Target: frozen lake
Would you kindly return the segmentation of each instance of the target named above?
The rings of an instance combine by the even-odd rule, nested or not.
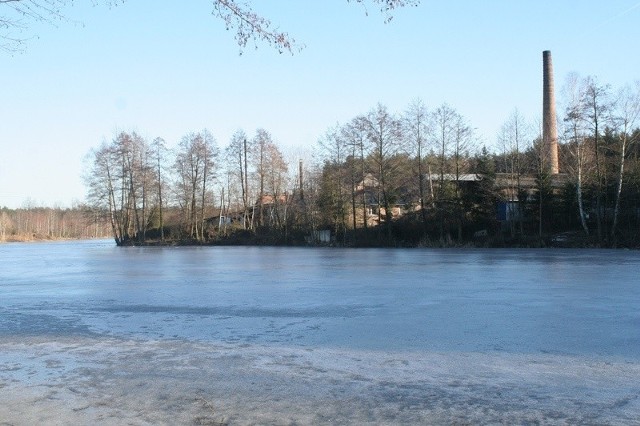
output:
[[[640,253],[632,251],[580,250],[469,250],[218,247],[118,248],[110,241],[0,244],[0,423],[205,424],[271,424],[546,423],[640,424]]]

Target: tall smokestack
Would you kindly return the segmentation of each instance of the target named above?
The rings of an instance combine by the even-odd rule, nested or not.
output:
[[[551,55],[551,51],[543,51],[543,143],[546,159],[546,165],[551,174],[555,174],[559,173],[558,158],[558,143],[554,89],[553,68]]]

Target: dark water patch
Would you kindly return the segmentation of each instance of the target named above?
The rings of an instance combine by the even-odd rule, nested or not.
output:
[[[134,314],[160,314],[189,315],[205,317],[213,316],[227,318],[231,317],[250,318],[352,318],[364,315],[374,307],[356,306],[352,305],[346,306],[326,306],[303,308],[291,308],[245,307],[225,306],[211,307],[156,305],[115,305],[90,309],[99,312],[103,312],[111,314],[123,314],[127,313]]]
[[[60,317],[48,314],[0,311],[0,337],[19,336],[92,336],[94,334],[87,325],[83,324],[79,318],[74,316]]]

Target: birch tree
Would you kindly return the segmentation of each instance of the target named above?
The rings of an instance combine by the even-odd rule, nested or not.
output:
[[[614,114],[614,118],[618,134],[618,144],[619,156],[617,182],[615,193],[615,203],[613,215],[613,221],[611,229],[611,237],[615,238],[618,223],[623,185],[625,177],[625,165],[628,151],[631,145],[637,142],[638,132],[634,133],[636,124],[640,115],[640,82],[636,82],[635,87],[628,86],[621,89],[619,93]]]
[[[593,138],[593,149],[595,162],[596,184],[596,213],[597,233],[598,241],[602,242],[604,235],[604,216],[605,208],[604,201],[605,189],[606,167],[603,156],[602,147],[602,134],[603,130],[606,126],[611,124],[610,115],[612,107],[612,103],[609,86],[600,84],[595,77],[587,77],[584,81],[585,86],[583,95],[582,110],[583,116],[590,128],[591,137]]]
[[[568,142],[568,146],[574,160],[573,169],[575,178],[576,196],[578,207],[578,212],[582,228],[585,234],[589,236],[589,229],[587,221],[587,214],[585,210],[583,191],[586,171],[588,163],[587,134],[587,123],[583,113],[585,109],[584,102],[584,86],[577,74],[571,74],[568,78],[564,90],[567,103],[564,120],[565,128],[565,138]]]

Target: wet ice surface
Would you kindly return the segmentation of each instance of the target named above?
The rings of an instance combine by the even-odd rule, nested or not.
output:
[[[0,245],[0,422],[12,424],[56,423],[151,424],[380,424],[451,423],[640,424],[640,291],[637,274],[640,258],[637,252],[549,250],[357,250],[273,248],[116,248],[109,242]]]

